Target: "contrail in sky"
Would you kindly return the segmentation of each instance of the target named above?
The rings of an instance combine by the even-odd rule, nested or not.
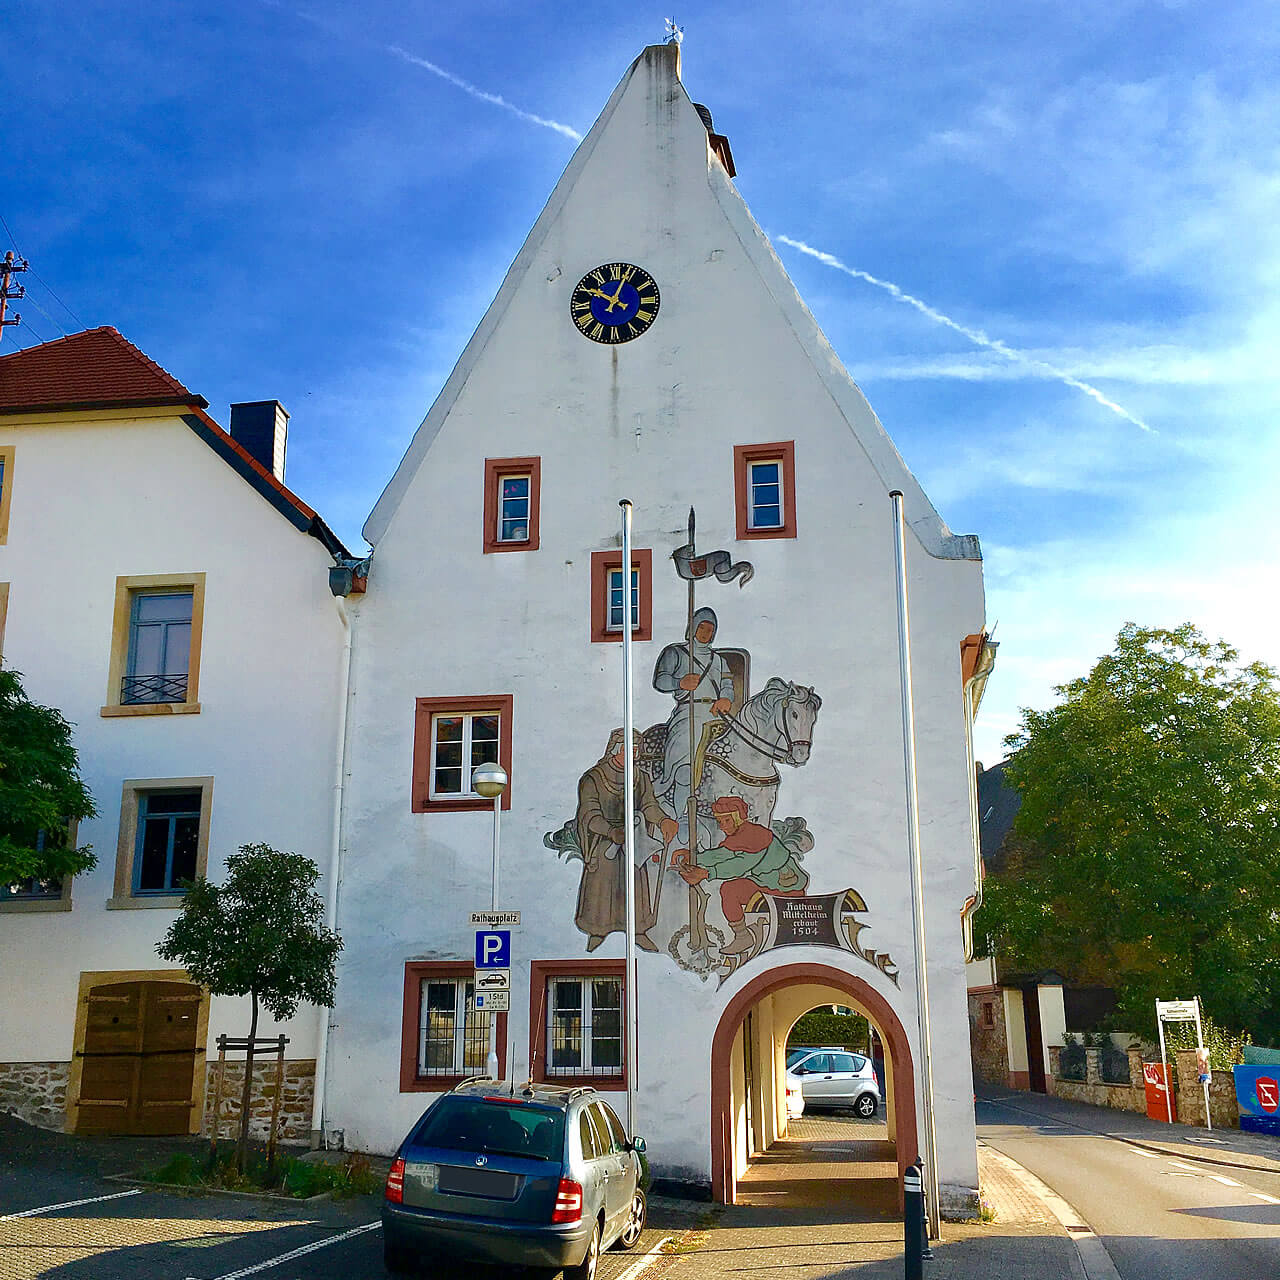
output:
[[[883,289],[896,299],[914,308],[932,320],[957,332],[977,345],[996,352],[1008,359],[1025,365],[1085,393],[1106,408],[1148,433],[1155,433],[1155,429],[1110,399],[1095,387],[1057,367],[1028,355],[981,331],[962,325],[889,281],[882,280],[862,270],[850,267],[834,256],[785,235],[779,235],[778,241],[854,278]]]
[[[458,88],[477,100],[499,107],[511,113],[521,120],[547,128],[575,141],[581,141],[582,135],[570,126],[523,110],[511,103],[501,96],[485,91],[434,63],[411,53],[398,46],[384,46],[393,54],[410,64],[428,71]]]

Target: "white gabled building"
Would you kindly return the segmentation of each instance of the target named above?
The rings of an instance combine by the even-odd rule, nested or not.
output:
[[[155,955],[155,945],[177,912],[181,879],[202,873],[218,880],[225,857],[243,843],[266,842],[330,865],[346,627],[329,589],[329,567],[348,554],[322,520],[283,485],[286,413],[273,401],[233,406],[230,435],[208,415],[205,403],[110,328],[100,328],[0,357],[0,652],[33,701],[58,708],[72,724],[81,770],[99,811],[76,835],[96,850],[97,867],[65,882],[0,886],[0,1106],[47,1126],[83,1132],[195,1133],[203,1122],[208,1068],[217,1034],[245,1035],[248,1001],[210,998]],[[321,1018],[305,1007],[286,1027],[262,1021],[259,1034],[289,1036],[285,1113],[291,1133],[305,1137],[311,1125],[311,1085]]]
[[[782,1050],[794,1019],[816,1004],[852,1005],[872,1018],[887,1049],[888,1129],[901,1168],[916,1156],[921,1125],[891,492],[905,495],[939,1158],[944,1207],[970,1201],[977,1183],[961,913],[974,897],[975,850],[965,691],[984,647],[983,573],[976,539],[949,532],[835,355],[734,187],[729,146],[684,92],[675,45],[646,48],[581,144],[365,527],[375,551],[368,591],[357,603],[339,923],[346,942],[329,1050],[325,1121],[352,1146],[390,1152],[431,1096],[483,1068],[488,1025],[472,1006],[470,912],[490,905],[490,804],[470,792],[469,767],[495,754],[511,775],[502,815],[501,907],[516,909],[510,1012],[496,1015],[503,1073],[622,1090],[622,770],[612,731],[621,723],[619,499],[635,503],[636,724],[646,730],[638,775],[638,1120],[656,1173],[730,1199],[750,1157],[783,1131]],[[698,816],[691,841],[685,804],[692,779]]]

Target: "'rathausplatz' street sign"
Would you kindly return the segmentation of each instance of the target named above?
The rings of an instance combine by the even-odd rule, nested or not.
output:
[[[1185,1000],[1163,1001],[1157,1000],[1156,1004],[1158,1017],[1167,1021],[1197,1021],[1197,1005],[1195,1000]]]
[[[471,912],[469,922],[472,927],[489,929],[517,926],[521,924],[521,914],[519,910],[507,910],[501,911],[492,910]]]

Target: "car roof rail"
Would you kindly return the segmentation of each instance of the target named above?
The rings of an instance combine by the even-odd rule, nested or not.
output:
[[[457,1082],[451,1091],[457,1091],[475,1085],[483,1083],[492,1083],[494,1084],[501,1083],[493,1077],[486,1075],[479,1075],[475,1076],[467,1077]]]

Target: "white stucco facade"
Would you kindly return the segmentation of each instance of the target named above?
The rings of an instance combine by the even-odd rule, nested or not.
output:
[[[511,793],[503,818],[501,907],[520,909],[506,1045],[515,1080],[531,1074],[531,962],[621,960],[624,935],[614,931],[594,950],[573,918],[584,864],[545,841],[575,815],[580,777],[597,762],[622,714],[620,645],[591,639],[592,553],[618,551],[619,498],[635,504],[634,546],[652,553],[652,639],[635,643],[637,728],[666,722],[674,702],[650,683],[660,651],[685,639],[688,594],[671,561],[696,507],[698,552],[722,549],[755,567],[747,584],[698,581],[696,602],[717,612],[715,645],[749,652],[751,695],[775,677],[821,697],[807,761],[781,764],[774,818],[802,816],[813,841],[801,860],[811,897],[853,889],[864,901],[858,945],[893,958],[883,969],[843,945],[783,945],[698,973],[680,961],[673,931],[689,921],[689,888],[666,861],[654,953],[639,954],[638,1132],[645,1135],[656,1174],[695,1183],[715,1182],[716,1036],[726,1010],[770,975],[816,965],[848,974],[847,1003],[886,1010],[919,1070],[890,492],[904,493],[940,1175],[945,1199],[962,1199],[977,1183],[960,907],[975,890],[960,643],[985,626],[977,540],[949,533],[810,316],[716,155],[679,78],[675,48],[651,47],[635,62],[576,154],[365,528],[376,550],[367,594],[353,605],[354,648],[339,920],[346,942],[330,1042],[325,1127],[344,1129],[347,1146],[390,1152],[431,1096],[430,1088],[403,1089],[406,965],[470,960],[468,912],[489,906],[491,817],[488,811],[412,811],[416,700],[510,696]],[[589,341],[571,323],[570,294],[587,271],[614,261],[639,265],[658,282],[662,307],[648,332],[618,346]],[[794,446],[794,537],[739,538],[734,448],[773,442]],[[538,549],[486,555],[483,534],[486,459],[537,457],[541,465]],[[730,923],[711,880],[707,920],[727,939]]]
[[[344,628],[326,579],[331,558],[321,543],[290,521],[193,430],[178,407],[0,416],[0,445],[13,449],[8,540],[0,548],[0,582],[10,584],[2,656],[34,702],[58,708],[71,724],[81,772],[99,812],[79,825],[78,843],[93,845],[98,865],[71,881],[67,902],[0,901],[0,1064],[67,1064],[73,1060],[82,975],[139,975],[176,968],[156,956],[155,945],[176,915],[177,897],[143,898],[117,882],[117,854],[121,839],[122,807],[128,783],[145,779],[154,790],[177,778],[202,780],[207,808],[207,875],[221,880],[227,854],[252,841],[306,854],[325,869],[330,857]],[[121,714],[109,685],[118,581],[156,575],[203,583],[198,707],[144,707],[155,714]],[[290,1036],[289,1059],[314,1059],[319,1022],[316,1010],[305,1008],[282,1028],[263,1015],[258,1034]],[[248,1000],[214,999],[208,1013],[208,1051],[219,1033],[242,1037],[249,1027]]]

